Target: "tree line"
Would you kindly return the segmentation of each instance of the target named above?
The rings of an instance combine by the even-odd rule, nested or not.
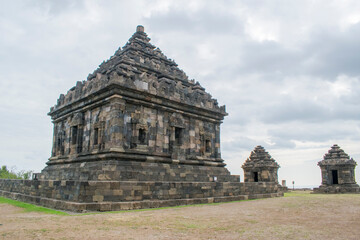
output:
[[[0,179],[31,179],[33,171],[27,171],[23,170],[16,172],[14,171],[16,170],[10,170],[6,167],[8,166],[3,165],[0,170]]]

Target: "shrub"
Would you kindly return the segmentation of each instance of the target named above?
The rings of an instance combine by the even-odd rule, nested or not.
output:
[[[33,171],[26,171],[22,170],[16,173],[14,170],[8,170],[6,165],[5,167],[5,165],[1,167],[0,172],[0,179],[30,179],[32,175]]]

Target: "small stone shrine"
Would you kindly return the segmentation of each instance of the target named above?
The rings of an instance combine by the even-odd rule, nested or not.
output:
[[[49,113],[54,123],[52,152],[46,167],[36,176],[36,180],[0,180],[0,195],[56,208],[74,211],[103,211],[144,208],[227,201],[266,197],[283,196],[282,190],[275,182],[274,172],[260,172],[259,181],[269,180],[268,184],[248,183],[240,183],[239,175],[230,175],[221,156],[220,149],[220,125],[227,114],[224,106],[219,106],[218,102],[197,82],[190,80],[174,61],[166,57],[160,49],[151,44],[143,26],[138,26],[136,31],[123,48],[119,48],[111,58],[101,64],[98,69],[88,76],[87,81],[80,81],[65,94],[61,94],[55,106],[51,108]]]
[[[244,173],[244,182],[273,182],[278,183],[278,176],[277,172],[280,167],[278,164],[265,149],[261,146],[256,146],[254,150],[251,153],[249,157],[242,166]]]
[[[360,193],[360,189],[358,184],[356,184],[355,177],[355,172],[356,162],[347,154],[335,143],[328,152],[324,155],[323,160],[318,162],[318,165],[321,169],[322,179],[322,183],[318,188],[314,188],[313,191],[315,193]]]

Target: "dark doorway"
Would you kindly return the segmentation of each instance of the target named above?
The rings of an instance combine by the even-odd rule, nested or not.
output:
[[[253,172],[254,176],[254,182],[258,182],[258,172]]]
[[[73,126],[72,129],[72,140],[71,140],[73,145],[76,144],[77,144],[78,129],[78,128],[77,126]]]
[[[83,137],[83,128],[79,128],[78,130],[77,139],[78,137],[77,144],[78,144],[77,147],[77,151],[78,153],[82,152],[82,148],[83,140],[82,135]]]
[[[206,140],[205,143],[206,152],[211,152],[211,141],[210,140]]]
[[[145,144],[146,140],[146,133],[145,129],[140,128],[138,134],[138,139],[140,144]]]
[[[98,143],[98,137],[99,129],[98,128],[94,128],[94,145],[97,145]]]
[[[175,144],[177,145],[181,145],[182,143],[182,128],[175,127]]]
[[[338,171],[336,170],[332,170],[332,181],[333,179],[332,184],[338,184]]]

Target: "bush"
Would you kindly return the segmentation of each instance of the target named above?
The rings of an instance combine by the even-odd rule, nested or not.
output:
[[[0,179],[30,179],[32,175],[33,171],[26,171],[22,170],[16,173],[14,170],[8,170],[6,165],[5,167],[5,165],[1,167],[0,172]]]

